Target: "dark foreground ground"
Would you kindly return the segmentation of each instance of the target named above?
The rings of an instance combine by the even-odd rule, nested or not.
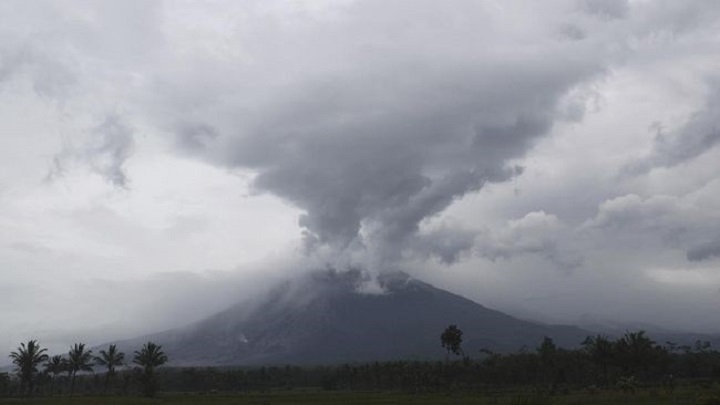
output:
[[[633,394],[614,391],[608,391],[595,393],[577,392],[547,397],[529,393],[515,392],[493,395],[410,394],[395,393],[330,392],[322,391],[312,392],[290,391],[267,393],[257,393],[226,395],[218,394],[187,394],[177,395],[163,394],[153,399],[134,397],[81,397],[69,398],[65,397],[29,399],[0,399],[0,404],[18,403],[40,405],[129,405],[142,404],[215,405],[246,404],[251,405],[328,404],[350,405],[355,404],[436,404],[539,405],[556,404],[560,405],[581,404],[685,404],[720,405],[720,389],[698,389],[693,387],[679,389],[672,393],[649,390],[642,390]]]

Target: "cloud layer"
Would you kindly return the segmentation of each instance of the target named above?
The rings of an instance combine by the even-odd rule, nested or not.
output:
[[[567,323],[585,315],[656,322],[672,327],[703,329],[717,321],[720,251],[720,158],[718,65],[720,6],[713,1],[614,1],[572,0],[552,2],[434,1],[320,1],[176,2],[114,1],[74,2],[59,0],[0,4],[0,13],[15,16],[0,27],[0,194],[0,265],[7,270],[1,288],[13,303],[25,296],[41,297],[25,310],[0,305],[0,319],[18,330],[8,341],[48,331],[21,320],[42,317],[44,312],[78,312],[77,306],[57,303],[92,284],[138,299],[143,282],[164,273],[184,274],[170,290],[184,292],[212,269],[251,275],[264,272],[267,261],[285,263],[287,274],[311,266],[362,266],[373,272],[402,269],[498,308]],[[142,325],[127,320],[136,305],[119,303],[112,323]],[[185,294],[167,293],[167,314],[184,307]],[[225,293],[222,300],[196,308],[198,317],[238,298]],[[65,319],[68,329],[103,321],[86,313],[83,320]],[[218,286],[226,276],[209,276],[207,285]],[[146,321],[149,332],[159,316]]]
[[[433,2],[420,2],[409,9],[407,2],[352,2],[342,10],[342,18],[303,26],[280,26],[271,35],[284,41],[283,57],[296,56],[272,76],[265,69],[248,72],[241,91],[254,95],[265,91],[259,103],[248,100],[241,94],[227,95],[221,110],[237,112],[223,128],[213,127],[212,117],[202,117],[204,111],[193,110],[201,117],[180,127],[180,143],[215,162],[252,169],[258,174],[252,183],[256,190],[277,195],[305,211],[299,223],[304,230],[305,246],[311,251],[326,247],[338,255],[365,249],[383,263],[397,259],[403,250],[432,242],[426,237],[421,244],[413,243],[422,221],[442,213],[453,202],[489,183],[505,182],[523,172],[512,160],[523,157],[539,137],[545,136],[563,114],[557,108],[569,91],[604,74],[606,52],[598,42],[575,43],[562,36],[558,27],[534,23],[535,7],[509,7],[516,24],[510,28],[503,25],[493,5],[459,1],[453,8]],[[277,69],[277,55],[264,49],[246,55],[257,65]],[[178,106],[174,91],[165,104]],[[198,77],[181,77],[183,86]]]

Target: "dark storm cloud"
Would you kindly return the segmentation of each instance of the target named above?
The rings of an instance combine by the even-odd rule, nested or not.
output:
[[[523,172],[512,160],[523,157],[539,138],[547,134],[559,116],[558,103],[571,89],[604,73],[605,66],[600,62],[601,50],[557,38],[557,27],[522,25],[529,12],[521,8],[505,10],[518,14],[518,32],[494,25],[495,9],[460,0],[452,8],[436,2],[357,3],[342,17],[343,25],[321,24],[309,35],[316,45],[303,56],[303,32],[285,40],[300,47],[296,63],[307,68],[294,72],[292,65],[277,74],[282,81],[270,84],[255,105],[239,107],[235,124],[215,133],[196,123],[178,130],[180,144],[228,165],[256,169],[255,190],[277,195],[306,211],[299,221],[304,230],[306,246],[312,249],[324,246],[340,251],[366,249],[386,259],[394,259],[403,251],[426,244],[414,241],[424,221],[439,214],[455,201],[489,183],[505,182]],[[520,38],[539,36],[547,36],[537,45],[525,45]],[[448,261],[457,255],[451,250],[439,256]],[[359,26],[366,35],[360,40],[355,35]]]
[[[233,163],[254,167],[260,170],[254,184],[257,189],[271,192],[287,199],[308,212],[299,221],[307,231],[308,242],[333,245],[342,249],[354,243],[367,244],[373,237],[378,245],[397,252],[407,238],[417,232],[420,222],[443,211],[456,199],[481,188],[485,183],[506,181],[522,171],[508,163],[510,159],[521,157],[536,138],[542,136],[552,124],[555,100],[571,83],[559,82],[556,87],[546,88],[548,77],[539,77],[516,95],[509,89],[488,89],[503,98],[490,100],[481,89],[473,89],[481,79],[471,76],[457,79],[451,86],[434,88],[427,95],[433,99],[416,100],[409,94],[392,106],[382,100],[391,95],[395,98],[405,89],[393,89],[392,83],[385,94],[365,94],[357,89],[345,97],[363,100],[367,103],[337,117],[300,113],[268,120],[260,135],[238,141],[234,146]],[[339,93],[345,93],[348,83],[341,79],[331,85]],[[517,77],[501,78],[500,82],[508,83],[522,81],[524,76],[521,72]],[[477,94],[466,98],[454,90],[464,88]],[[331,99],[316,108],[332,110],[335,101]],[[245,151],[268,151],[267,155],[246,156]],[[274,126],[273,122],[283,122],[283,127]],[[304,108],[298,99],[297,108]],[[362,237],[361,231],[370,231]]]

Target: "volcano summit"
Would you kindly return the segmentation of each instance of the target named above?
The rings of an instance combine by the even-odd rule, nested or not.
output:
[[[256,302],[239,304],[208,318],[185,327],[117,343],[123,348],[129,348],[149,339],[162,345],[174,365],[214,365],[310,364],[408,359],[422,360],[443,358],[444,354],[440,344],[440,333],[450,324],[457,324],[464,332],[463,350],[472,358],[481,348],[501,352],[515,351],[525,347],[534,347],[546,336],[553,338],[558,345],[569,347],[577,346],[590,332],[571,326],[554,326],[520,320],[400,273],[382,275],[372,280],[358,271],[341,272],[327,271],[312,274],[292,282],[286,282],[276,288],[265,298]]]

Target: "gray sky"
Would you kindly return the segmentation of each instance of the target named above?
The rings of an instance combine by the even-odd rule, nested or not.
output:
[[[0,347],[10,348],[29,337],[58,350],[77,340],[95,343],[184,324],[261,292],[271,281],[316,266],[360,266],[374,273],[399,269],[492,307],[541,320],[572,322],[582,319],[647,322],[687,330],[720,331],[720,55],[720,3],[715,1],[609,0],[527,1],[428,0],[88,1],[38,1],[0,0],[0,326]]]

